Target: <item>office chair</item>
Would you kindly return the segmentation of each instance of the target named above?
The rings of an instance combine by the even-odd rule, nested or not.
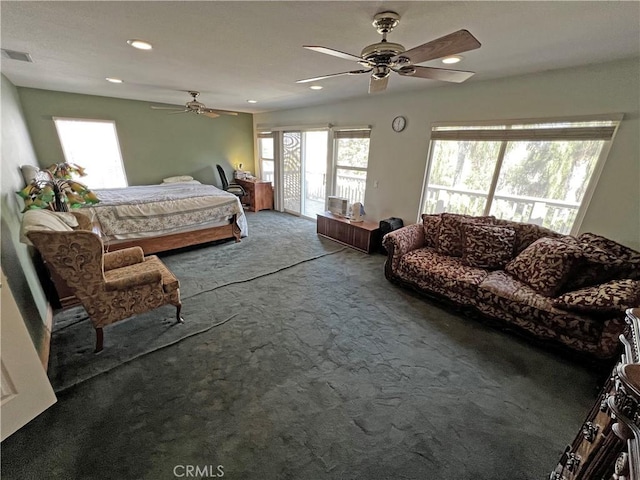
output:
[[[240,185],[235,183],[229,183],[227,179],[226,175],[222,167],[218,164],[216,165],[221,181],[223,190],[233,194],[239,197],[247,196],[247,193],[244,188]]]

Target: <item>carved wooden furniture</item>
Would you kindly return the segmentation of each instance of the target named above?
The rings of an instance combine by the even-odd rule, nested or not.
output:
[[[378,223],[364,221],[356,223],[352,223],[347,219],[335,216],[329,212],[325,212],[321,214],[317,214],[317,234],[366,253],[370,253],[378,248],[380,240]]]
[[[640,316],[640,308],[628,310],[625,320],[629,327],[627,332],[619,338],[624,346],[624,352],[588,415],[579,433],[563,454],[557,466],[550,475],[550,480],[599,480],[603,479],[624,480],[640,480]]]
[[[243,197],[242,201],[248,205],[248,210],[255,212],[258,211],[268,209],[273,209],[273,187],[271,182],[256,180],[237,179],[234,181],[245,189],[247,195]]]
[[[105,253],[102,241],[96,233],[86,230],[64,231],[33,231],[26,234],[37,249],[49,268],[61,278],[84,307],[92,322],[96,331],[96,353],[103,349],[103,327],[166,304],[176,305],[176,320],[182,323],[179,281],[155,255],[145,257],[141,247],[133,247],[113,252]]]

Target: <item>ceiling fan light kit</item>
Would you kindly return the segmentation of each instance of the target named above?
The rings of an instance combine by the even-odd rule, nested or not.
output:
[[[404,76],[460,83],[471,77],[474,72],[419,66],[417,64],[441,58],[448,58],[455,59],[454,64],[462,58],[456,54],[479,48],[482,44],[467,30],[460,30],[408,50],[402,44],[387,42],[387,35],[400,23],[400,15],[391,11],[385,11],[375,15],[372,24],[383,37],[381,41],[364,47],[359,56],[326,47],[305,45],[304,48],[348,60],[355,61],[361,65],[364,69],[325,75],[306,79],[298,80],[297,83],[306,83],[338,76],[349,75],[370,74],[369,93],[383,92],[386,88],[391,71]]]

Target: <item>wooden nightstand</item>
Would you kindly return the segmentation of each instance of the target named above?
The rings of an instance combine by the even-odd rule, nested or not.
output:
[[[242,202],[248,204],[248,210],[255,212],[260,210],[273,209],[273,187],[270,181],[235,179],[234,182],[242,186],[248,194],[242,198]]]

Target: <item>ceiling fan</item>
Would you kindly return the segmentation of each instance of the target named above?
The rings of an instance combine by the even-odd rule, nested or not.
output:
[[[206,116],[212,118],[218,117],[222,114],[227,115],[237,115],[237,112],[208,108],[202,103],[197,101],[197,98],[200,92],[194,91],[187,91],[192,96],[192,100],[186,103],[184,108],[156,106],[151,106],[152,109],[161,110],[170,110],[170,113],[174,114],[183,113],[193,113]]]
[[[460,83],[471,77],[474,72],[419,66],[415,64],[453,55],[478,48],[482,45],[471,33],[463,29],[418,46],[407,50],[400,44],[388,42],[387,36],[398,24],[400,20],[400,15],[391,11],[385,11],[375,15],[372,24],[383,37],[381,41],[365,47],[359,56],[354,55],[326,47],[305,45],[304,48],[337,57],[358,62],[364,69],[343,72],[299,80],[295,83],[306,83],[343,75],[354,75],[370,73],[369,93],[381,92],[387,88],[389,75],[393,71],[400,75],[421,78]]]

